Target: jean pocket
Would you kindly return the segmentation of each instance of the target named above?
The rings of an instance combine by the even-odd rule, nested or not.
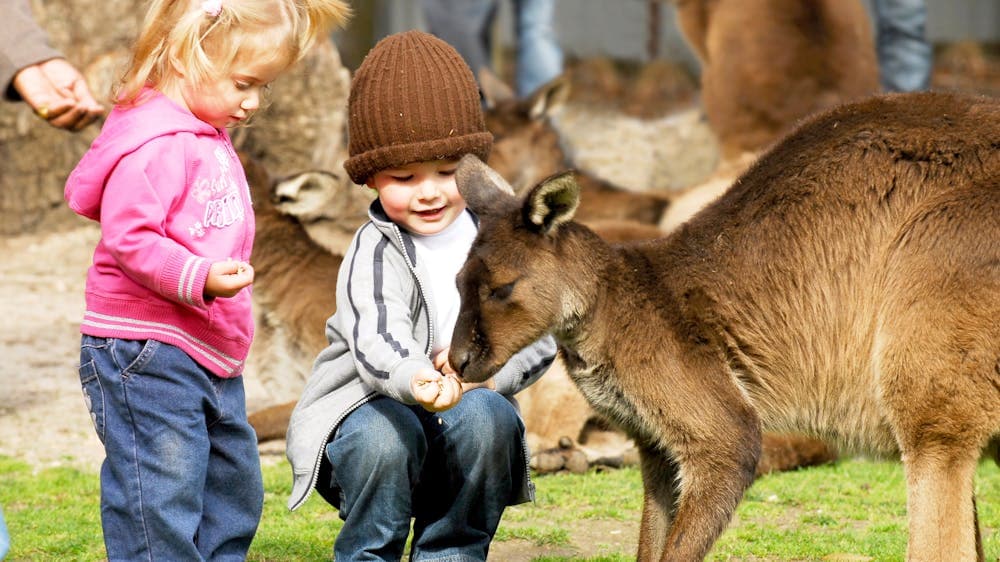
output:
[[[134,376],[141,373],[152,360],[161,346],[160,342],[153,340],[142,340],[114,339],[112,351],[116,367],[120,370],[120,374],[123,381],[127,381]]]
[[[97,434],[103,444],[105,437],[105,399],[103,386],[94,361],[90,361],[80,366],[79,372],[84,400]]]

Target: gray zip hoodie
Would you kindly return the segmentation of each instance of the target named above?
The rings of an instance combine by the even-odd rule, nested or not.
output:
[[[433,367],[431,352],[436,337],[450,338],[450,334],[434,334],[431,321],[434,304],[423,287],[430,278],[422,263],[418,263],[416,251],[410,235],[390,221],[376,199],[369,211],[370,221],[359,228],[343,261],[337,281],[337,310],[327,322],[326,330],[329,346],[318,355],[310,377],[292,414],[287,433],[286,454],[293,469],[293,487],[287,506],[293,510],[302,505],[315,487],[326,444],[341,421],[353,410],[377,396],[386,396],[407,404],[417,404],[410,390],[410,379],[417,370]],[[556,345],[552,336],[547,336],[513,356],[495,377],[496,391],[506,396],[516,405],[512,395],[533,383],[550,366],[556,355]],[[527,484],[513,504],[533,499],[532,486],[526,476]]]

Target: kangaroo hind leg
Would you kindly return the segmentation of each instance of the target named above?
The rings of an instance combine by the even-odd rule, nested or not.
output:
[[[887,255],[884,299],[880,307],[874,361],[875,375],[887,420],[895,433],[906,472],[909,520],[908,558],[913,561],[932,560],[977,560],[977,529],[974,511],[973,483],[976,464],[988,442],[1000,432],[1000,297],[1000,228],[1000,198],[997,194],[995,179],[979,179],[965,185],[956,184],[940,189],[912,213]]]

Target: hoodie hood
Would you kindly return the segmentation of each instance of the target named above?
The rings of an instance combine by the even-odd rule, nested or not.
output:
[[[71,209],[78,214],[96,221],[100,220],[101,202],[106,181],[121,159],[154,138],[181,133],[216,136],[227,134],[204,122],[163,94],[151,89],[145,89],[138,99],[146,99],[138,105],[127,107],[116,106],[109,115],[99,135],[67,179],[64,195]]]

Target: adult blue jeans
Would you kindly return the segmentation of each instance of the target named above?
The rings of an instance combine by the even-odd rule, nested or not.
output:
[[[515,0],[517,48],[518,52],[516,84],[518,95],[523,98],[528,96],[537,89],[557,76],[563,71],[563,52],[558,42],[554,27],[555,0]]]
[[[410,560],[484,561],[505,507],[513,502],[528,482],[527,464],[523,439],[524,426],[512,404],[498,393],[483,388],[467,392],[456,406],[444,412],[431,413],[418,406],[410,406],[382,396],[356,409],[340,425],[326,449],[326,459],[332,467],[328,481],[318,485],[331,487],[323,495],[332,499],[345,523],[334,544],[336,561],[401,560],[413,517],[413,535]]]
[[[2,510],[0,510],[0,562],[4,559],[9,549],[10,541],[9,533],[6,526]]]
[[[876,45],[882,85],[887,92],[903,92],[925,90],[929,87],[932,62],[932,48],[926,37],[925,29],[927,17],[926,4],[924,0],[873,0],[876,23]]]
[[[85,397],[96,430],[105,447],[106,457],[101,469],[101,518],[108,560],[221,561],[244,561],[260,519],[264,495],[255,433],[247,421],[242,377],[223,379],[208,372],[177,347],[152,340],[142,341],[82,336],[80,375]]]
[[[516,89],[519,96],[526,97],[542,85],[559,75],[563,70],[563,52],[554,30],[555,0],[514,0],[515,33],[517,42]],[[476,75],[482,68],[491,68],[492,27],[497,11],[497,0],[422,0],[423,12],[430,32],[452,45],[460,54]]]

